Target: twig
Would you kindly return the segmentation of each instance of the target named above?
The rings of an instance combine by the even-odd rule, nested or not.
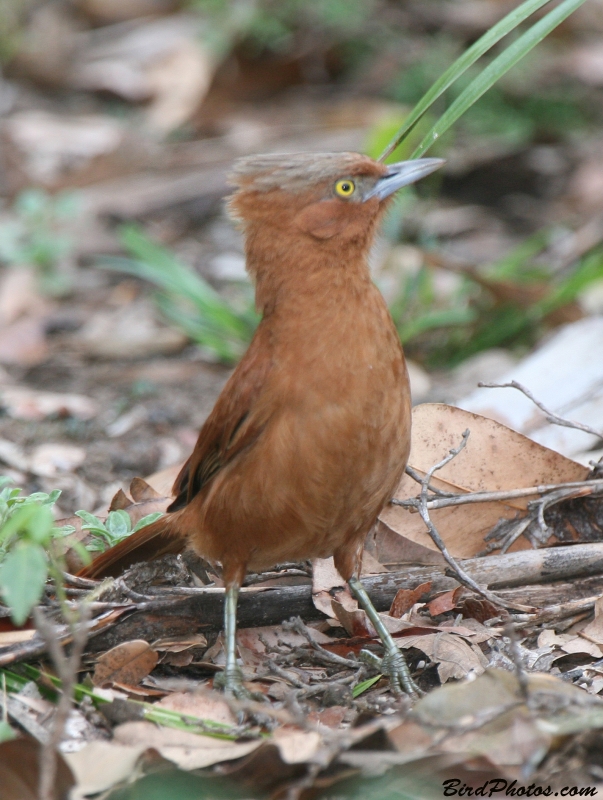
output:
[[[283,630],[292,630],[300,634],[306,638],[313,650],[318,654],[328,663],[334,664],[356,670],[358,669],[359,665],[357,661],[353,661],[342,657],[325,649],[314,640],[300,617],[294,617],[287,622],[283,622]]]
[[[55,800],[54,792],[57,769],[57,752],[71,708],[74,688],[85,644],[87,640],[90,611],[86,604],[81,603],[77,620],[72,621],[70,625],[72,636],[72,647],[70,655],[66,656],[60,643],[60,635],[55,625],[48,619],[40,608],[35,608],[33,613],[36,628],[46,644],[62,684],[62,694],[56,710],[51,732],[47,742],[42,747],[40,770],[39,795],[40,800]]]
[[[496,594],[479,586],[459,565],[449,552],[436,527],[430,517],[427,505],[429,486],[435,472],[441,469],[456,457],[466,446],[470,433],[468,428],[462,435],[462,440],[459,446],[451,449],[446,457],[429,469],[421,482],[421,492],[419,496],[418,511],[426,526],[431,537],[452,570],[459,583],[476,592],[489,601],[499,607],[508,608],[521,611],[529,611],[528,607],[506,602]]]
[[[553,484],[539,485],[513,490],[489,491],[481,491],[462,493],[448,493],[443,496],[427,500],[426,505],[429,510],[461,505],[490,502],[503,502],[566,489],[590,489],[592,494],[597,494],[599,489],[603,493],[603,479],[590,480]],[[393,498],[391,504],[406,508],[414,508],[418,510],[420,503],[420,496],[412,498],[402,499]]]
[[[508,652],[513,663],[521,694],[526,703],[529,698],[529,685],[525,669],[519,648],[519,644],[515,625],[511,618],[508,616],[504,628],[504,633],[509,641],[509,648]]]
[[[553,424],[579,430],[593,435],[600,439],[603,439],[603,432],[596,430],[590,426],[582,423],[568,420],[551,411],[541,402],[535,398],[531,391],[517,381],[514,380],[507,383],[500,384],[492,383],[479,382],[478,386],[484,388],[513,388],[519,390],[539,408],[545,415],[546,420]]]

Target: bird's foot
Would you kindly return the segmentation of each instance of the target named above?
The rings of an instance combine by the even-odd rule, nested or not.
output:
[[[234,669],[224,669],[222,672],[215,674],[213,684],[215,689],[222,689],[225,695],[229,696],[241,701],[248,701],[265,702],[265,698],[263,694],[259,692],[251,692],[243,686],[243,672],[237,667]]]
[[[244,687],[242,682],[243,676],[242,671],[237,667],[233,669],[225,669],[214,676],[214,688],[222,689],[224,694],[235,698],[239,700],[247,700],[251,699],[251,693]]]
[[[395,650],[387,650],[384,656],[380,658],[373,653],[367,650],[360,651],[360,658],[366,663],[372,666],[389,677],[391,686],[393,693],[399,696],[406,694],[413,700],[418,700],[424,693],[415,682],[411,676],[409,669],[403,654],[397,647]]]

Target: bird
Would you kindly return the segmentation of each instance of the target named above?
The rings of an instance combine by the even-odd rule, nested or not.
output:
[[[400,340],[385,301],[371,278],[369,255],[379,223],[396,192],[444,165],[442,158],[423,158],[386,165],[358,152],[253,155],[236,161],[229,179],[235,190],[226,203],[228,212],[244,233],[247,270],[255,285],[255,300],[261,318],[246,353],[233,371],[201,429],[194,450],[175,480],[172,502],[165,515],[99,556],[79,574],[90,579],[116,574],[136,562],[183,549],[186,544],[210,562],[220,562],[225,589],[224,628],[226,663],[219,682],[227,695],[246,696],[236,651],[236,610],[238,593],[247,571],[262,572],[279,563],[334,556],[334,564],[379,634],[385,650],[379,669],[389,677],[393,692],[417,697],[420,692],[397,645],[374,608],[359,578],[364,540],[401,479],[410,451],[411,399],[408,375]]]

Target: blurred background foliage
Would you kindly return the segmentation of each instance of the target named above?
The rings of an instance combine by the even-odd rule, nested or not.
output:
[[[252,104],[266,104],[266,117],[287,128],[274,108],[303,98],[324,118],[345,97],[349,116],[368,99],[382,103],[380,113],[358,114],[352,125],[364,128],[362,147],[376,158],[411,108],[435,80],[481,33],[516,5],[505,0],[442,0],[420,3],[410,0],[87,0],[0,0],[0,58],[6,75],[0,99],[10,140],[12,116],[40,107],[57,115],[96,114],[123,125],[123,130],[165,162],[178,146],[233,136],[231,116],[245,117]],[[598,43],[603,27],[603,11],[599,0],[589,0],[590,12],[564,25],[506,75],[470,109],[430,154],[447,156],[451,168],[407,192],[395,205],[384,228],[389,254],[375,268],[375,279],[386,291],[400,335],[411,356],[430,368],[452,366],[483,349],[500,346],[521,350],[534,344],[550,327],[580,316],[580,297],[603,277],[599,242],[566,263],[553,253],[561,235],[572,236],[580,217],[568,194],[573,174],[589,143],[597,140],[603,113]],[[204,354],[230,364],[239,358],[257,322],[243,275],[224,281],[194,257],[182,256],[182,242],[192,230],[169,236],[151,215],[110,213],[103,218],[113,237],[113,268],[156,285],[155,301],[163,319],[202,347]],[[14,153],[22,143],[7,142],[6,214],[0,221],[0,260],[8,266],[34,266],[43,293],[61,296],[73,289],[73,260],[83,260],[71,222],[78,201],[67,193],[72,208],[64,213],[65,199],[55,193],[94,183],[94,171],[59,181],[28,181],[28,166],[14,161],[36,162],[36,153]],[[421,224],[438,203],[453,216],[454,206],[480,209],[471,233],[485,220],[484,228],[497,228],[490,254],[485,247],[472,259],[460,242],[465,233]],[[428,127],[514,37],[512,33],[460,78],[436,103],[395,154],[398,159],[407,157]],[[176,114],[163,99],[168,121],[159,121],[162,82],[178,94],[173,72],[179,63],[181,74],[197,74],[197,91],[183,89]],[[197,61],[189,54],[168,72],[165,47],[175,24],[189,28],[175,38],[197,49]],[[410,269],[394,253],[399,245],[415,246],[422,263]],[[195,219],[198,240],[219,207],[214,203]],[[238,150],[262,150],[268,142],[250,128],[250,140]],[[29,176],[44,175],[46,152]],[[163,48],[148,35],[153,24],[156,38],[166,27]],[[289,123],[288,133],[304,132],[298,117]],[[595,72],[585,81],[589,57]],[[539,157],[552,164],[529,167]],[[125,221],[129,232],[118,232]]]

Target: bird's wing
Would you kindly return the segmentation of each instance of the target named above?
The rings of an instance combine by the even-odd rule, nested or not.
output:
[[[265,426],[267,419],[258,402],[272,363],[270,349],[263,340],[265,335],[259,328],[250,347],[226,384],[213,409],[201,430],[194,451],[178,475],[174,487],[176,498],[167,510],[171,512],[182,510],[202,488],[227,464],[239,453],[255,441]],[[178,514],[169,513],[153,523],[140,529],[95,559],[92,564],[80,571],[79,576],[94,578],[118,575],[131,564],[163,555],[181,552],[186,544],[186,537],[179,531]]]
[[[175,499],[168,509],[169,513],[184,508],[218,472],[258,438],[267,421],[257,401],[261,394],[272,365],[270,350],[263,341],[263,331],[258,330],[246,354],[226,384],[213,409],[202,428],[193,452],[176,478],[173,489]]]

